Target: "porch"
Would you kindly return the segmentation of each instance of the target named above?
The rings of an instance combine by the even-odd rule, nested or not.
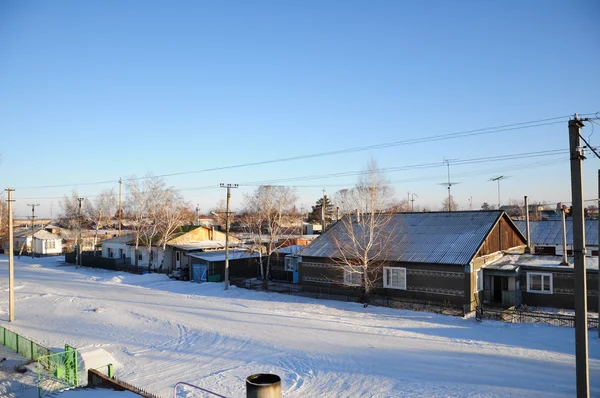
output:
[[[512,264],[502,264],[496,265],[492,264],[483,269],[484,281],[483,304],[489,306],[506,308],[521,305],[522,301],[520,278],[521,273],[520,266]]]

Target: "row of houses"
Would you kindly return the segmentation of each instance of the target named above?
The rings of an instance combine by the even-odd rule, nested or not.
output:
[[[527,243],[524,232],[502,211],[464,211],[466,212],[406,213],[394,215],[390,222],[396,244],[386,254],[380,277],[376,282],[375,294],[388,297],[446,303],[472,311],[480,304],[497,305],[507,307],[521,305],[574,308],[574,268],[572,262],[564,264],[561,256],[526,254]],[[356,278],[355,273],[340,265],[342,254],[336,241],[345,233],[344,226],[338,223],[308,246],[297,253],[301,282],[305,291],[327,288],[335,294],[346,294],[360,287],[360,278]],[[594,257],[587,257],[588,309],[598,311],[598,260]],[[542,245],[555,247],[559,245],[545,229],[553,230],[554,225],[539,223],[532,233],[533,239],[541,239]],[[597,222],[595,239],[597,243]]]
[[[444,303],[470,311],[481,304],[509,307],[521,305],[567,308],[573,308],[573,265],[563,263],[562,221],[535,221],[530,224],[531,243],[526,242],[525,222],[514,222],[504,211],[462,211],[457,212],[403,213],[392,215],[388,228],[393,231],[392,244],[381,261],[383,265],[378,271],[374,291],[374,295],[401,300],[405,299]],[[344,256],[336,242],[346,233],[344,223],[339,221],[319,236],[287,236],[273,256],[272,277],[277,280],[299,284],[304,292],[316,292],[325,289],[331,294],[361,296],[362,278],[342,265]],[[223,281],[225,257],[223,233],[204,226],[181,232],[163,247],[139,246],[137,264],[161,271],[185,270],[187,279],[197,282]],[[258,264],[261,254],[247,248],[246,236],[230,237],[229,265],[232,282],[260,276]],[[597,310],[598,262],[596,256],[598,251],[598,225],[596,221],[586,224],[588,251],[588,305],[590,310]],[[134,238],[130,235],[106,240],[102,244],[102,257],[132,265],[136,264]],[[572,224],[567,222],[567,256],[572,252]],[[525,253],[529,245],[532,254]],[[346,222],[354,216],[346,215]]]

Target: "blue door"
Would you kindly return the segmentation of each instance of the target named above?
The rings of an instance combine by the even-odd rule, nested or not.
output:
[[[293,259],[295,260],[293,263],[293,283],[299,283],[299,282],[298,263],[296,258]]]
[[[201,282],[206,282],[207,280],[207,265],[205,264],[193,264],[192,267],[192,277],[193,281],[200,283]]]

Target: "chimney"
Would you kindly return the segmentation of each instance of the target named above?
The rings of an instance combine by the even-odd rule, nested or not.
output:
[[[524,196],[525,213],[526,229],[526,244],[525,253],[531,253],[530,229],[529,205],[528,198],[529,197],[525,196]]]
[[[356,222],[359,223],[360,223],[360,213],[358,209],[356,209]]]
[[[561,206],[562,229],[563,237],[563,261],[559,264],[562,266],[569,266],[569,264],[567,256],[567,243],[566,222],[566,217],[565,212],[566,206]]]

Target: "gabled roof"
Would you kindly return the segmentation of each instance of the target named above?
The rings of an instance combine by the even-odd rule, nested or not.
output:
[[[562,245],[562,220],[549,220],[547,221],[530,221],[530,230],[531,243],[534,245]],[[585,224],[586,246],[598,246],[598,220],[586,220]],[[571,219],[566,220],[567,240],[567,244],[573,245],[573,224]],[[526,221],[514,221],[523,234],[526,234]]]
[[[202,241],[194,241],[179,243],[175,243],[171,244],[167,243],[167,246],[170,246],[176,249],[187,251],[199,250],[216,249],[225,249],[225,240],[204,240]],[[241,244],[237,243],[233,243],[229,242],[229,247],[237,247]]]
[[[121,236],[109,239],[106,239],[101,242],[102,244],[109,243],[121,243],[128,244],[133,241],[134,237],[134,235],[125,235]]]
[[[187,256],[203,260],[207,262],[218,262],[225,261],[225,250],[218,250],[214,251],[191,253],[187,254]],[[233,260],[253,258],[259,258],[259,253],[249,251],[245,250],[229,250],[228,257],[229,260]]]
[[[386,252],[386,261],[429,263],[450,264],[464,265],[469,263],[477,253],[493,228],[501,218],[512,224],[516,233],[521,235],[508,216],[503,211],[462,211],[454,212],[407,213],[394,214],[386,229],[394,235]],[[342,220],[333,226],[308,246],[296,253],[298,256],[340,258],[339,249],[334,239],[334,235],[341,239],[348,239],[344,235],[345,226]]]
[[[44,230],[39,230],[34,233],[34,235],[35,239],[42,240],[62,240],[61,236],[54,234]],[[31,236],[31,231],[29,230],[23,230],[14,234],[14,238],[30,238]]]

